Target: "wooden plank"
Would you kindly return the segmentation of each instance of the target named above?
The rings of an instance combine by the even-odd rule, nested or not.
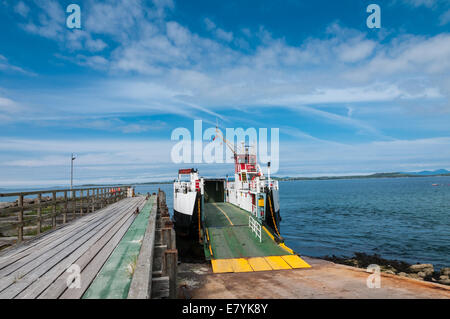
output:
[[[134,220],[134,215],[114,236],[102,249],[83,270],[80,275],[82,279],[81,284],[81,288],[77,289],[67,289],[60,297],[60,299],[80,299],[88,288],[93,280],[96,276],[103,265],[107,260],[126,232]]]
[[[18,267],[16,264],[19,264],[19,271],[0,279],[0,297],[12,294],[9,292],[5,292],[6,288],[14,284],[18,287],[21,287],[30,281],[33,281],[42,274],[43,269],[47,269],[48,265],[54,265],[54,263],[68,255],[82,242],[86,241],[96,231],[104,225],[104,222],[114,218],[113,213],[100,220],[90,224],[82,230],[78,231],[74,234],[68,234],[72,236],[62,244],[49,250],[43,250],[41,255],[27,263],[23,263],[22,260],[12,266]],[[18,282],[17,279],[18,277],[23,277]],[[18,288],[14,288],[15,291]]]
[[[111,223],[100,232],[93,237],[86,243],[78,248],[77,251],[72,254],[48,272],[38,280],[16,297],[19,298],[36,298],[44,291],[48,289],[48,293],[54,298],[58,298],[64,291],[67,287],[67,279],[71,275],[65,271],[68,269],[74,264],[78,265],[81,271],[98,252],[114,235],[127,221],[133,213],[134,209],[129,209],[128,211],[124,211],[118,218]]]
[[[19,196],[18,205],[20,209],[18,213],[18,222],[21,223],[22,223],[24,219],[23,220],[24,208],[24,204],[23,202],[24,196],[22,195]],[[17,235],[18,237],[17,242],[20,243],[23,241],[23,225],[19,225],[17,229]]]
[[[47,240],[49,241],[52,236],[52,234],[56,234],[54,230],[48,232],[43,236],[36,237],[36,239],[32,241],[30,241],[12,248],[4,252],[0,253],[0,258],[7,255],[9,260],[12,257],[16,254],[23,252],[23,251],[33,247],[34,245],[39,244],[43,242],[42,240]],[[100,210],[96,213],[99,215],[94,216],[84,217],[87,218],[83,221],[88,221],[97,218],[103,213],[105,213],[105,211],[104,210]],[[70,230],[75,227],[77,227],[80,225],[76,224],[72,223],[72,224],[59,228],[65,230]],[[108,207],[104,209],[114,208],[110,206]],[[78,220],[75,222],[79,222],[82,220]],[[0,266],[1,270],[2,266]],[[124,202],[125,204],[125,199]]]
[[[149,299],[151,296],[152,272],[154,249],[155,232],[156,224],[157,206],[156,199],[153,203],[152,209],[146,231],[143,241],[135,270],[133,276],[128,295],[128,299]]]
[[[34,261],[26,266],[27,269],[33,269],[32,273],[27,274],[26,276],[5,289],[0,293],[0,298],[4,299],[7,298],[13,298],[50,269],[60,262],[60,261],[68,256],[76,250],[79,246],[83,244],[100,231],[105,227],[106,222],[98,224],[96,227],[91,228],[88,232],[83,232],[83,234],[70,243],[68,246],[66,246],[55,255],[54,255],[43,263]]]
[[[153,299],[157,299],[168,298],[169,296],[170,290],[169,283],[170,281],[168,276],[164,276],[166,277],[161,277],[152,279],[152,285],[153,287],[151,297]]]
[[[28,263],[28,262],[36,259],[37,256],[40,260],[45,261],[41,259],[44,252],[51,250],[56,252],[59,251],[64,244],[74,238],[74,236],[71,231],[63,236],[51,242],[49,245],[45,245],[38,249],[35,248],[31,253],[12,264],[2,268],[0,272],[0,276],[6,276]],[[88,224],[92,227],[103,221],[107,217],[112,215],[102,215],[99,219],[94,221]],[[82,233],[87,230],[82,227],[78,227],[82,229]],[[2,287],[0,283],[0,292]],[[73,230],[77,230],[77,228]]]
[[[165,270],[167,274],[169,277],[169,298],[174,299],[176,298],[177,294],[177,271],[178,255],[178,251],[175,249],[165,250]]]
[[[78,220],[71,224],[61,228],[55,231],[45,234],[38,239],[34,240],[31,242],[8,252],[4,255],[0,256],[0,270],[22,258],[30,254],[43,247],[46,247],[48,243],[54,243],[56,239],[61,238],[76,229],[80,227],[84,224],[90,223],[103,217],[108,214],[111,214],[111,211],[117,209],[119,210],[124,208],[126,205],[130,205],[128,200],[120,205],[112,207],[112,205],[103,209],[102,211],[98,211],[95,215],[90,215]],[[3,273],[0,271],[0,277]]]
[[[153,204],[152,201],[148,201],[140,214],[136,214],[136,218],[125,234],[96,277],[82,297],[84,299],[126,299],[128,295],[129,289],[132,279],[132,275],[134,271],[141,248]]]

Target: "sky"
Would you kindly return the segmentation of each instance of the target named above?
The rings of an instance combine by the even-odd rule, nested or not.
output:
[[[296,1],[242,0],[238,1],[114,0],[97,1],[91,0],[0,0],[0,187],[29,187],[40,185],[68,185],[70,181],[70,160],[72,152],[76,153],[74,180],[76,184],[137,182],[173,180],[180,167],[198,167],[203,176],[218,176],[233,172],[232,164],[176,164],[171,161],[172,131],[180,126],[193,131],[194,120],[202,120],[204,129],[218,125],[222,128],[280,128],[279,176],[323,176],[430,170],[450,167],[450,2],[446,0]],[[81,7],[81,29],[68,29],[66,7],[74,2]],[[381,8],[381,28],[368,28],[366,7],[374,2]]]

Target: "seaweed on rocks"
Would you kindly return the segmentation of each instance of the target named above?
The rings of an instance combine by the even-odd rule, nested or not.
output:
[[[450,281],[449,277],[450,273],[450,268],[442,268],[441,271],[435,271],[433,265],[429,264],[410,264],[403,261],[386,259],[377,254],[370,255],[365,253],[361,253],[355,252],[353,257],[339,257],[334,255],[322,257],[324,259],[336,263],[359,268],[366,268],[370,265],[374,264],[379,266],[381,271],[390,274],[397,275],[420,280],[435,282],[446,285],[450,285]]]

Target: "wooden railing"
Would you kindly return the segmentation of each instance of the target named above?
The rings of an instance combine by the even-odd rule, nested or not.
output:
[[[0,249],[2,243],[15,244],[38,235],[48,230],[56,228],[57,226],[106,206],[126,197],[129,186],[118,186],[116,187],[103,187],[68,189],[46,190],[26,192],[4,193],[0,193],[0,198],[10,197],[12,198],[17,197],[16,202],[0,202]]]

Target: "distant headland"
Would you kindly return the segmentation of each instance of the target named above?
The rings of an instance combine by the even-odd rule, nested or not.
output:
[[[377,173],[366,175],[358,175],[336,176],[331,176],[309,177],[275,177],[273,178],[282,181],[307,180],[323,180],[346,179],[356,179],[379,178],[388,178],[411,177],[422,177],[445,176],[450,176],[450,171],[443,169],[432,171],[408,172],[399,172],[381,173]]]

